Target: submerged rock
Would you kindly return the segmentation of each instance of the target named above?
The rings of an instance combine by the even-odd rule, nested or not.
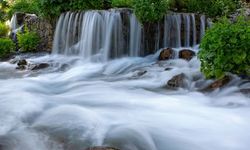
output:
[[[203,92],[210,92],[217,89],[225,87],[232,79],[231,77],[227,76],[223,77],[225,78],[219,79],[217,80],[212,83],[200,91]]]
[[[28,63],[25,59],[21,59],[23,60],[19,60],[17,63],[17,65],[16,69],[19,70],[25,70],[27,67]]]
[[[94,147],[85,149],[86,150],[121,150],[116,148],[110,147]]]
[[[179,58],[184,59],[188,61],[190,60],[196,55],[194,51],[188,49],[184,49],[180,51],[179,54]]]
[[[159,59],[160,60],[168,60],[173,58],[174,56],[174,50],[170,48],[165,48],[167,49],[163,49],[160,54]]]
[[[185,83],[185,74],[181,73],[182,74],[179,74],[175,76],[167,82],[167,88],[173,89],[180,88],[184,88],[186,84]]]
[[[24,59],[20,60],[19,60],[17,64],[19,66],[25,66],[29,63]]]
[[[48,63],[43,63],[39,64],[33,65],[35,66],[30,69],[34,71],[35,70],[39,70],[47,68],[50,66]]]

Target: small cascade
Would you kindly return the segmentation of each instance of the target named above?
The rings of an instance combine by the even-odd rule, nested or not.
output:
[[[137,57],[138,56],[144,56],[153,53],[159,49],[165,47],[179,48],[180,47],[192,47],[198,44],[205,32],[206,24],[206,17],[187,13],[179,13],[167,14],[163,20],[155,24],[141,24],[131,10],[113,9],[112,10],[77,12],[67,12],[61,15],[58,21],[55,33],[53,47],[53,54],[72,55],[79,56],[85,58],[90,58],[95,55],[99,57],[101,61],[106,61],[111,58],[117,58],[127,56]]]
[[[190,47],[190,24],[191,26],[190,19],[190,15],[183,15],[184,25],[184,29],[185,39],[184,43],[186,47]]]
[[[200,39],[202,39],[205,34],[206,26],[206,18],[203,14],[200,18],[201,25],[200,26]]]
[[[17,29],[18,27],[17,18],[16,14],[14,14],[11,19],[10,23],[10,27],[11,31],[13,31]]]
[[[192,21],[192,25],[193,37],[193,46],[197,44],[197,32],[195,31],[197,31],[196,27],[196,23],[195,16],[194,14],[191,14]]]
[[[137,19],[135,15],[133,14],[131,14],[130,21],[130,31],[131,35],[130,33],[129,46],[129,55],[132,56],[138,56],[140,55],[141,45],[142,31],[142,27],[140,23]]]

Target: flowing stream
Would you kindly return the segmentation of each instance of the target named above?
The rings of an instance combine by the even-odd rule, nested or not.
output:
[[[235,91],[240,87],[231,86],[221,91],[217,91],[207,95],[197,92],[197,88],[190,79],[188,88],[171,91],[165,88],[166,82],[173,76],[182,72],[189,76],[199,75],[199,61],[195,58],[189,62],[179,59],[163,62],[156,62],[159,53],[144,58],[134,57],[118,59],[106,62],[92,62],[77,57],[53,56],[31,57],[26,60],[30,62],[46,62],[51,63],[51,67],[39,72],[16,71],[15,66],[6,62],[0,64],[0,88],[0,150],[81,150],[90,146],[105,145],[112,146],[126,150],[242,150],[249,150],[250,128],[250,119],[249,98]],[[168,67],[174,68],[172,70],[164,71]],[[67,64],[66,70],[61,68]]]
[[[157,61],[160,51],[145,57],[138,57],[142,46],[138,43],[143,37],[141,33],[142,29],[132,14],[129,19],[129,25],[135,27],[140,30],[130,29],[131,33],[128,37],[136,39],[130,41],[127,47],[127,55],[122,55],[119,46],[121,31],[120,25],[121,23],[120,14],[116,12],[103,12],[99,13],[90,11],[84,14],[80,13],[64,13],[59,20],[55,37],[53,55],[31,56],[33,55],[24,56],[29,63],[49,63],[50,67],[42,70],[32,71],[19,71],[15,69],[17,65],[6,62],[0,62],[0,150],[82,150],[94,146],[112,146],[124,150],[249,150],[250,144],[250,98],[238,92],[241,88],[250,87],[250,83],[245,83],[238,87],[239,78],[235,78],[226,88],[208,93],[202,93],[198,91],[213,81],[205,80],[200,71],[200,61],[195,57],[190,62],[178,58],[167,61]],[[175,16],[165,16],[164,45],[173,44],[177,47],[181,46],[180,36],[173,37],[176,41],[168,40],[168,34],[174,31],[167,28],[169,24],[179,25],[185,25],[184,43],[188,47],[196,43],[196,31],[194,26],[195,20],[194,15]],[[186,87],[173,90],[166,87],[168,81],[174,76],[184,72],[186,76]],[[205,28],[204,15],[200,19],[203,23],[200,30],[203,35]],[[110,60],[108,56],[111,52],[116,58]],[[182,33],[176,25],[176,35]],[[86,20],[81,23],[75,20]],[[114,35],[117,41],[112,41]],[[193,48],[196,53],[198,48]],[[176,53],[181,49],[177,48]],[[99,26],[101,22],[104,26]],[[71,34],[76,34],[72,38]],[[82,29],[79,24],[83,25]]]

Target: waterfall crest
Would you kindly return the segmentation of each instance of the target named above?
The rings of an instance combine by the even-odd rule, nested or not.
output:
[[[184,47],[192,47],[198,44],[204,34],[206,26],[206,17],[188,13],[179,13],[167,14],[163,20],[155,24],[143,25],[139,22],[131,10],[113,9],[111,10],[92,11],[80,12],[67,12],[62,14],[59,19],[56,27],[53,45],[53,54],[74,55],[86,58],[96,55],[101,55],[101,60],[106,61],[111,58],[117,58],[127,56],[132,56],[134,57],[147,55],[153,53],[160,48],[169,47],[175,48]]]

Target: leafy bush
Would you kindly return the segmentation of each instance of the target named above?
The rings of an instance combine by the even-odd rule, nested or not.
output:
[[[4,58],[11,54],[13,51],[14,53],[15,46],[12,40],[10,39],[4,38],[0,38],[0,58]]]
[[[58,0],[39,0],[39,6],[41,15],[46,18],[51,20],[59,16],[62,12],[71,11],[81,10],[94,9],[102,9],[104,5],[104,0],[72,0],[68,1]]]
[[[187,11],[188,6],[189,2],[189,0],[168,0],[168,4],[170,9],[176,11]]]
[[[28,13],[37,14],[38,16],[39,12],[39,8],[38,3],[40,1],[34,0],[15,0],[13,4],[10,6],[9,10],[8,14],[9,12],[9,16],[12,16],[15,12],[19,12]]]
[[[125,7],[132,8],[133,6],[133,0],[112,0],[112,7]]]
[[[163,18],[167,10],[167,1],[165,0],[135,0],[134,3],[134,5],[135,13],[137,17],[142,23],[149,22],[153,22],[158,21]]]
[[[0,22],[0,37],[6,37],[9,31],[9,27],[5,24]]]
[[[36,34],[38,33],[33,32],[29,32],[26,28],[24,33],[18,33],[17,36],[19,47],[22,49],[20,50],[27,51],[31,51],[36,50],[37,47],[40,41],[40,37]]]
[[[244,20],[241,16],[236,23],[230,23],[228,19],[224,19],[214,24],[212,28],[207,31],[200,45],[201,49],[198,55],[201,61],[201,70],[207,78],[211,78],[215,77],[218,78],[223,77],[226,72],[229,72],[240,75],[250,75],[250,22]]]
[[[220,16],[227,15],[236,10],[239,5],[239,0],[188,0],[187,10],[190,12],[198,12],[206,14],[207,16],[214,17]]]
[[[0,21],[6,21],[7,20],[7,16],[6,12],[9,6],[7,1],[4,0],[0,0],[0,9],[1,7],[0,12]]]

